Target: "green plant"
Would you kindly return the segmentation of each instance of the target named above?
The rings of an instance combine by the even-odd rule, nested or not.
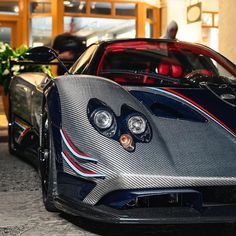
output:
[[[18,63],[21,61],[27,61],[26,56],[26,54],[29,48],[25,45],[23,45],[15,49],[16,50],[12,49],[10,45],[6,43],[0,42],[0,85],[3,85],[5,94],[9,93],[8,92],[10,81],[12,76],[16,75],[22,72],[43,72],[48,74],[51,75],[51,71],[49,67],[45,65],[37,65]]]

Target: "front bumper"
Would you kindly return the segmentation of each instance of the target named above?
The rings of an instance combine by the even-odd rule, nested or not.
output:
[[[233,204],[221,206],[212,206],[204,207],[199,210],[189,207],[167,207],[149,208],[145,208],[122,210],[117,210],[103,205],[97,206],[93,206],[80,202],[73,202],[70,200],[63,199],[59,197],[55,197],[55,205],[58,209],[62,211],[76,216],[80,216],[91,220],[108,223],[133,224],[183,224],[206,223],[236,223],[236,204]]]

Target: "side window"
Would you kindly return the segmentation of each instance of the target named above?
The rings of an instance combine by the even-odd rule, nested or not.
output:
[[[91,45],[79,58],[72,67],[70,71],[71,72],[74,74],[78,74],[82,73],[84,69],[85,69],[87,65],[90,61],[94,54],[98,46],[99,45]]]
[[[232,74],[217,62],[214,61],[214,63],[218,70],[219,74],[219,76],[221,76],[229,78],[234,78]]]

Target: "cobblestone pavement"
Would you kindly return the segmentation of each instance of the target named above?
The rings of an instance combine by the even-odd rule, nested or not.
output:
[[[62,218],[59,213],[51,213],[46,211],[43,205],[42,201],[40,181],[36,170],[30,165],[19,158],[9,155],[7,149],[7,143],[0,143],[0,218],[0,236],[11,235],[22,235],[27,236],[36,235],[66,235],[70,236],[75,235],[88,236],[97,234],[90,233],[67,221],[69,220]]]
[[[81,218],[69,216],[61,213],[51,213],[46,211],[42,202],[40,182],[37,172],[33,167],[19,158],[9,155],[7,149],[7,143],[0,143],[0,236],[13,236],[17,235],[30,236],[46,235],[57,236],[78,236],[107,235],[111,236],[120,235],[152,235],[175,236],[193,235],[200,236],[207,235],[236,236],[236,225],[231,224],[227,225],[196,225],[174,226],[166,226],[130,225],[113,225],[91,222]]]

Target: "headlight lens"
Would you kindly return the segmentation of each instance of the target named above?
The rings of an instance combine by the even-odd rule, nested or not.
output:
[[[98,110],[100,111],[96,111],[93,117],[94,123],[98,128],[103,129],[107,129],[111,127],[113,121],[113,117],[112,115],[109,111],[105,110]]]
[[[141,134],[145,132],[147,124],[146,125],[146,120],[141,116],[132,116],[132,117],[128,119],[128,127],[130,131],[134,134]]]

